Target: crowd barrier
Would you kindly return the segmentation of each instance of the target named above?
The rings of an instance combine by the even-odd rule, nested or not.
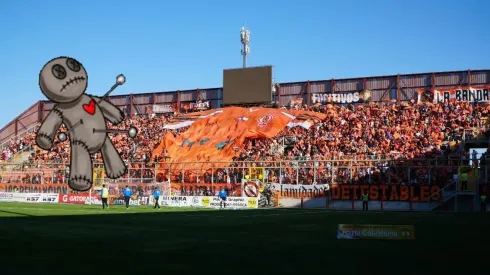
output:
[[[428,209],[432,203],[443,202],[443,192],[441,188],[462,172],[467,173],[468,181],[468,191],[477,191],[479,182],[488,182],[488,172],[486,167],[480,168],[469,165],[466,161],[459,158],[448,157],[435,159],[387,160],[288,160],[273,162],[248,161],[229,163],[227,167],[207,171],[205,177],[192,178],[188,176],[185,163],[181,164],[181,177],[163,176],[156,163],[152,168],[140,164],[138,168],[131,168],[128,174],[116,180],[105,179],[105,172],[100,164],[94,164],[94,186],[99,188],[103,184],[118,187],[110,189],[111,197],[108,203],[116,205],[125,203],[120,195],[124,186],[128,186],[138,195],[131,200],[131,205],[150,205],[152,189],[156,186],[168,189],[164,196],[185,198],[186,203],[174,200],[162,201],[163,205],[184,204],[197,207],[189,198],[197,197],[201,205],[206,204],[205,194],[216,194],[222,188],[228,188],[230,197],[257,198],[258,208],[267,205],[264,196],[259,196],[266,184],[272,190],[271,205],[278,207],[313,207],[339,209],[362,209],[361,195],[368,192],[370,209],[392,210],[407,210]],[[59,164],[47,164],[29,168],[11,164],[4,164],[0,176],[0,192],[60,194],[57,200],[61,203],[101,204],[97,196],[86,193],[73,194],[66,183],[65,172],[67,167]],[[39,181],[27,183],[18,178],[22,175],[52,177],[52,180]],[[210,198],[210,208],[215,202]],[[459,181],[454,188],[461,186]]]
[[[268,162],[258,161],[245,161],[229,163],[212,163],[221,167],[198,171],[190,168],[200,163],[177,163],[170,166],[180,168],[176,170],[163,169],[162,166],[169,166],[159,163],[149,166],[142,164],[135,163],[128,169],[128,173],[114,181],[106,179],[104,166],[99,163],[94,164],[94,172],[93,179],[95,186],[104,183],[131,184],[145,184],[171,182],[185,185],[190,184],[219,184],[224,182],[239,184],[242,179],[253,180],[258,180],[262,182],[298,185],[337,184],[370,184],[381,183],[389,185],[403,183],[410,185],[416,180],[416,184],[422,184],[443,186],[465,167],[469,170],[468,175],[470,182],[476,179],[472,168],[467,161],[454,157],[445,158],[400,160],[386,159],[359,160],[345,159],[321,160],[288,160]],[[40,185],[53,184],[54,192],[67,192],[59,189],[67,185],[68,170],[66,164],[48,163],[32,167],[15,164],[0,164],[0,183],[30,183],[34,185]]]

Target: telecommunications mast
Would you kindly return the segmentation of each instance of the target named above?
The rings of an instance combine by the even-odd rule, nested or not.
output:
[[[240,37],[242,45],[241,48],[241,53],[243,57],[243,68],[246,68],[247,58],[248,55],[250,51],[249,45],[250,39],[250,31],[248,30],[244,27],[242,27],[240,31]]]

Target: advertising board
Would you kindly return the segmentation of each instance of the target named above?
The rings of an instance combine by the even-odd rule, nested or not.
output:
[[[411,240],[415,239],[415,234],[413,225],[382,225],[360,224],[339,224],[338,228],[337,237],[339,239],[372,239],[395,240]]]
[[[213,196],[163,196],[159,198],[159,203],[161,206],[180,207],[193,207],[216,208],[220,208],[220,198]],[[254,209],[258,208],[258,198],[250,197],[228,197],[226,201],[226,208],[247,209]],[[150,204],[154,204],[154,199],[150,197]]]
[[[0,192],[0,202],[16,202],[39,203],[58,203],[58,198],[59,194],[49,193],[14,193]]]

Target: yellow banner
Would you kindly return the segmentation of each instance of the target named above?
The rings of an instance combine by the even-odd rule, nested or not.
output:
[[[364,225],[340,224],[339,223],[337,237],[339,239],[372,239],[395,240],[415,240],[415,231],[413,225],[372,225],[368,224]]]
[[[93,177],[94,187],[96,188],[100,188],[102,185],[104,180],[105,174],[105,169],[103,168],[94,168],[93,171]]]

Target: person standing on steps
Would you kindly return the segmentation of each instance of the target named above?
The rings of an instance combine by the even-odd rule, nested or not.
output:
[[[466,172],[462,172],[464,173],[461,173],[461,191],[466,191],[468,182],[468,174]]]
[[[362,202],[363,207],[363,211],[368,211],[368,202],[369,198],[368,193],[366,190],[362,196],[363,204]]]
[[[481,202],[481,212],[486,212],[486,208],[487,198],[485,194],[483,194],[480,196]]]

